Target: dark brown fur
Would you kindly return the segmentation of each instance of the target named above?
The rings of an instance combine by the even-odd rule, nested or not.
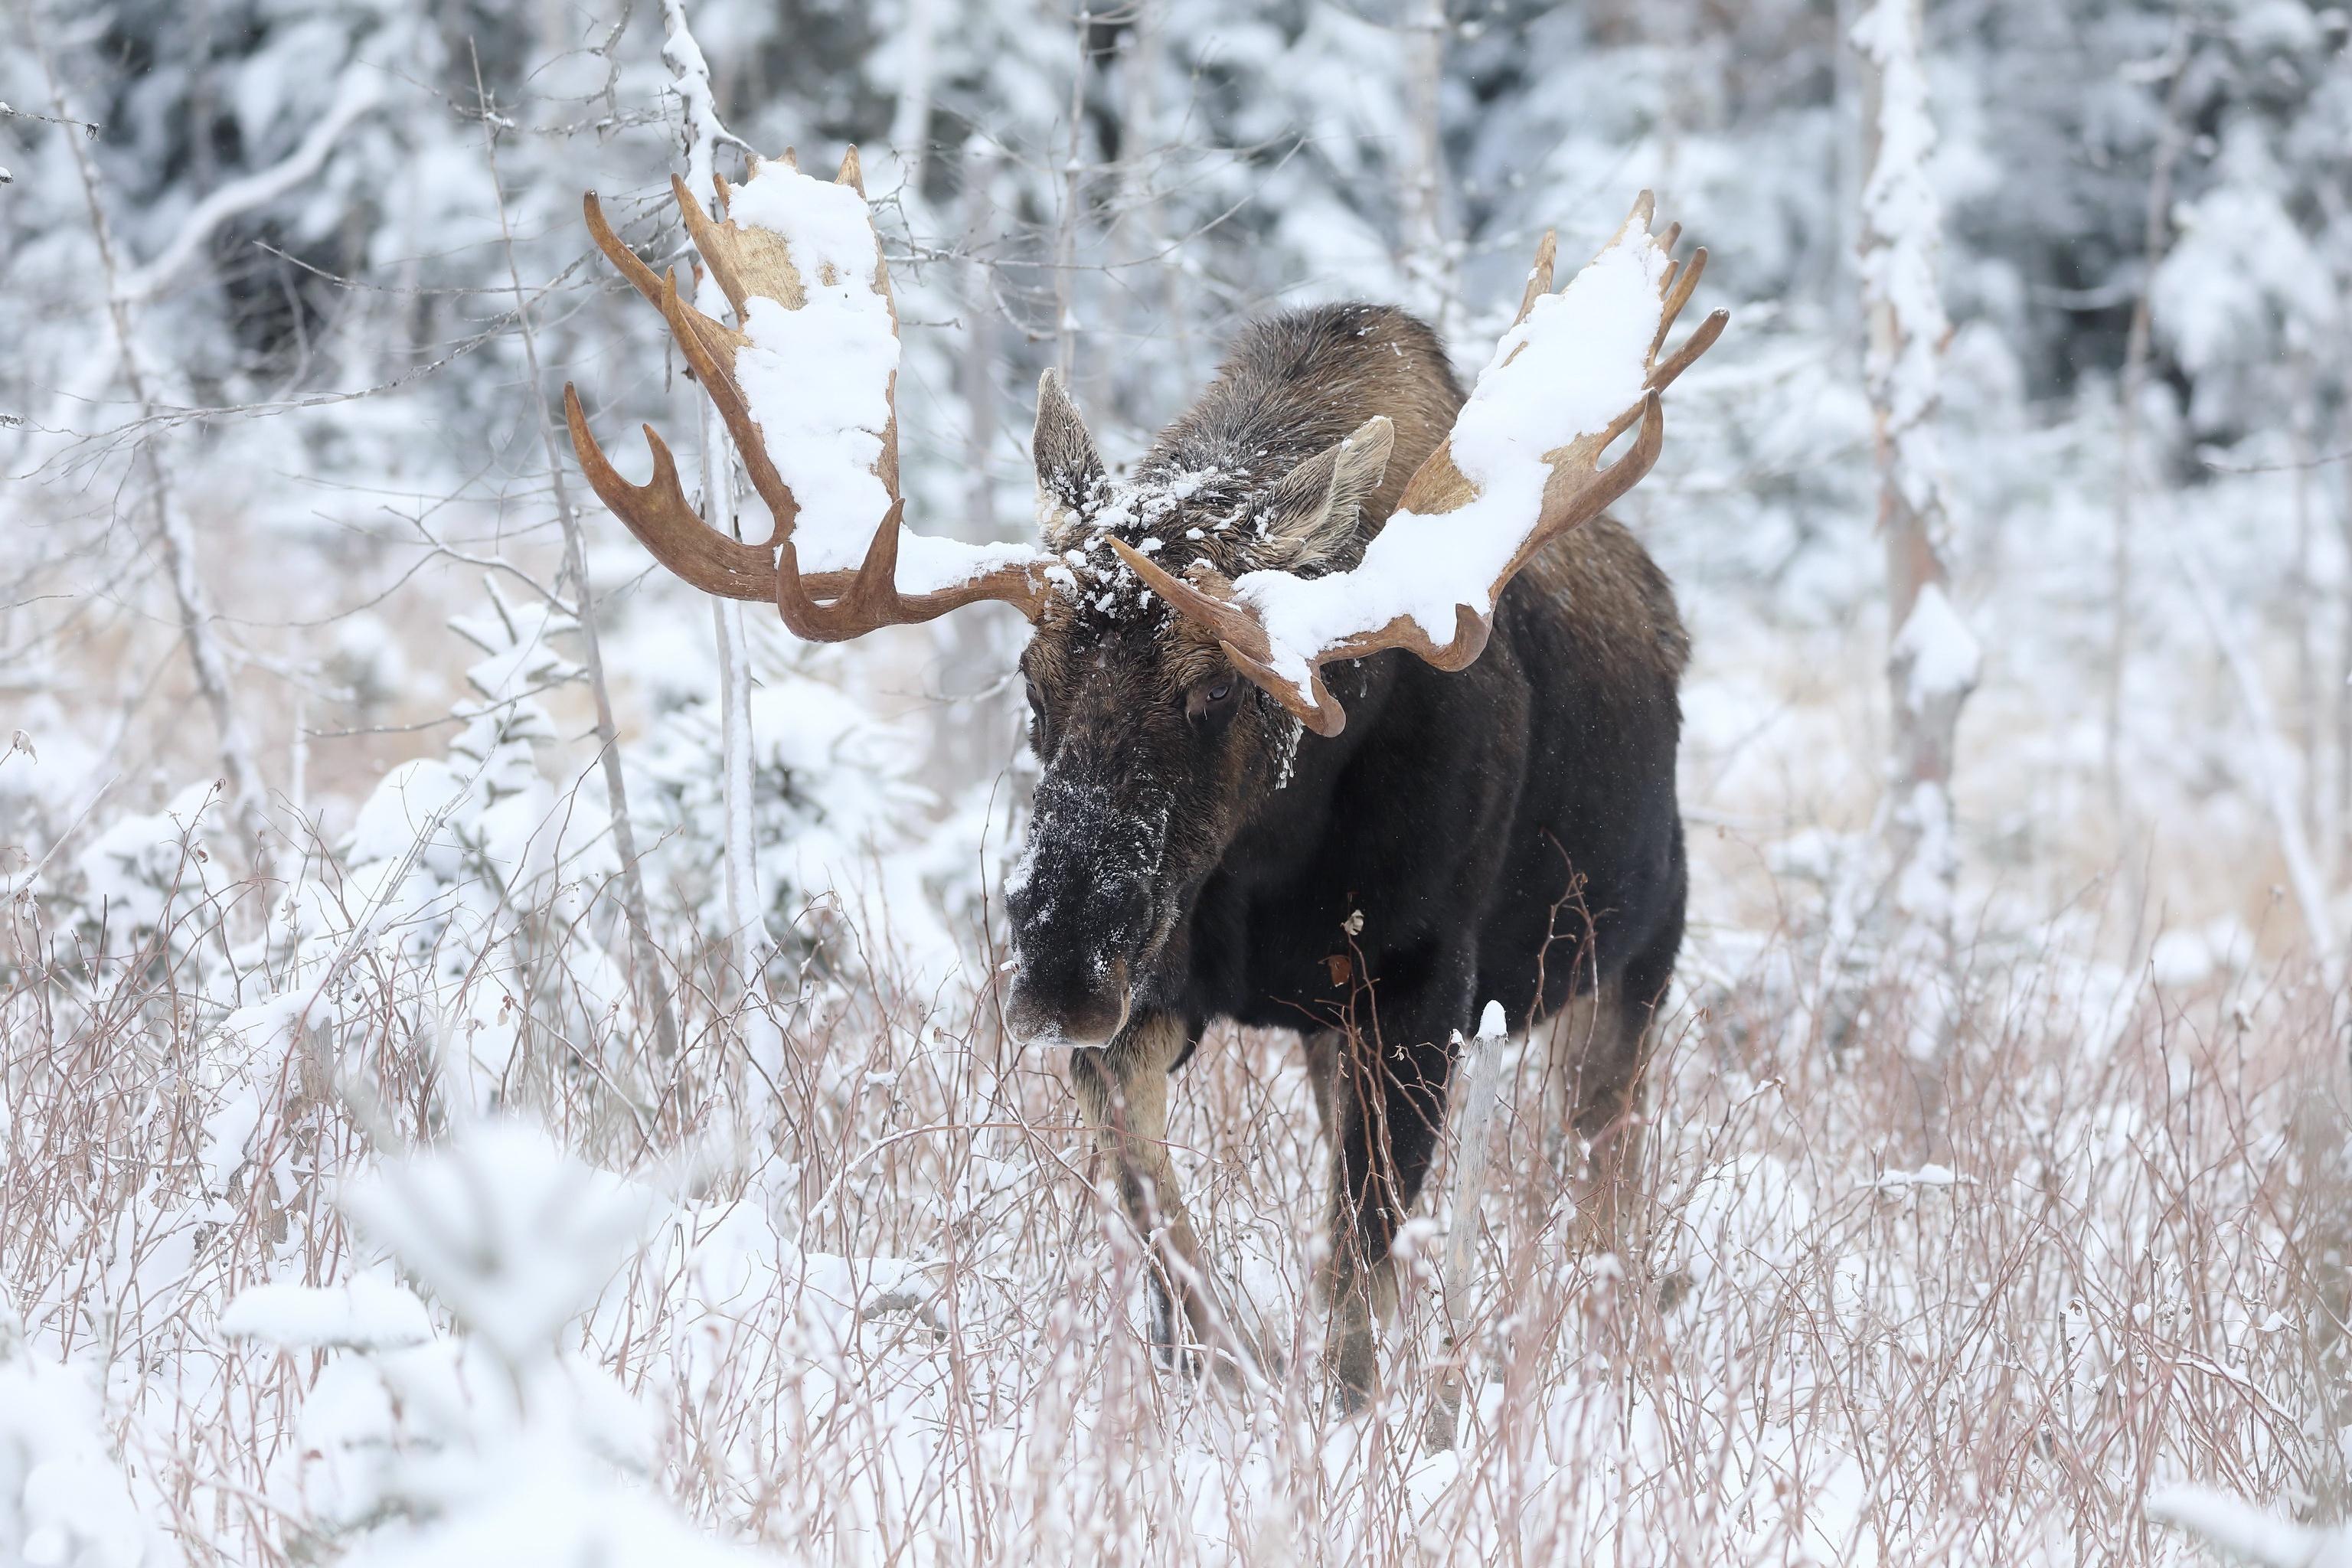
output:
[[[1353,305],[1285,316],[1246,329],[1216,380],[1154,446],[1128,488],[1111,487],[1076,415],[1052,387],[1041,401],[1036,455],[1049,535],[1072,573],[1022,659],[1035,711],[1032,740],[1044,765],[1024,873],[1009,901],[1020,963],[1009,1011],[1018,1031],[1079,1045],[1073,1071],[1139,1222],[1161,1238],[1164,1307],[1182,1310],[1196,1343],[1234,1348],[1173,1185],[1165,1149],[1165,1073],[1182,1063],[1213,1017],[1299,1029],[1310,1039],[1333,1139],[1333,1365],[1357,1394],[1373,1379],[1372,1315],[1392,1297],[1389,1248],[1437,1143],[1454,1033],[1472,1030],[1483,1002],[1500,1001],[1516,1027],[1559,1016],[1573,994],[1591,995],[1569,1066],[1577,1093],[1563,1113],[1586,1141],[1616,1148],[1637,1116],[1643,1031],[1669,978],[1682,932],[1685,869],[1673,775],[1685,641],[1666,582],[1634,538],[1611,520],[1588,524],[1545,552],[1504,594],[1485,656],[1451,676],[1393,652],[1326,671],[1349,718],[1340,737],[1318,738],[1234,673],[1213,638],[1152,597],[1101,542],[1111,531],[1177,572],[1197,558],[1230,576],[1265,566],[1316,574],[1351,566],[1457,411],[1462,396],[1428,328],[1394,310]],[[1374,414],[1394,422],[1395,447],[1378,479],[1333,449]]]

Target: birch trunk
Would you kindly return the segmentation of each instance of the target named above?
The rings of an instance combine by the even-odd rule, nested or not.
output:
[[[1881,827],[1890,862],[1892,910],[1900,921],[1928,935],[1948,972],[1952,959],[1952,900],[1957,870],[1950,791],[1958,715],[1977,679],[1979,651],[1948,595],[1948,501],[1936,429],[1942,352],[1949,330],[1939,298],[1940,212],[1926,165],[1935,141],[1923,61],[1919,0],[1874,0],[1851,33],[1863,64],[1866,179],[1863,189],[1861,276],[1866,338],[1865,374],[1873,414],[1888,599],[1891,748]]]
[[[1405,200],[1403,267],[1412,307],[1450,341],[1448,316],[1455,295],[1444,209],[1444,158],[1441,115],[1446,19],[1444,0],[1416,0],[1405,29],[1405,72],[1408,114],[1403,176]]]
[[[253,842],[253,869],[267,874],[267,795],[251,744],[235,705],[228,664],[213,629],[214,613],[198,571],[195,543],[159,449],[165,437],[155,435],[138,443],[136,462],[144,468],[154,511],[154,539],[163,554],[184,646],[199,692],[213,719],[219,758],[232,793],[240,832]],[[64,139],[72,150],[108,290],[109,318],[116,342],[121,373],[142,426],[154,416],[151,379],[139,342],[133,300],[100,195],[100,183],[83,138],[68,132]],[[74,123],[47,48],[37,37],[36,44],[55,115],[68,124]]]
[[[755,784],[748,637],[740,603],[720,599],[713,605],[715,647],[719,668],[724,831],[724,893],[730,958],[740,985],[753,988],[764,966],[766,942],[752,816]],[[690,29],[683,0],[664,0],[664,61],[672,70],[682,107],[687,184],[699,200],[715,201],[717,144],[730,138],[718,119],[708,62]],[[704,523],[723,533],[735,534],[732,451],[722,424],[709,398],[696,397],[700,441],[700,511]],[[697,307],[723,321],[729,304],[707,271],[698,271]]]
[[[910,0],[899,38],[903,71],[888,134],[903,172],[908,198],[919,203],[932,101],[931,89],[935,57],[936,0]]]

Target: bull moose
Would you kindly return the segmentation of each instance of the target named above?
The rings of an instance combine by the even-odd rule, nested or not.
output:
[[[1721,331],[1717,310],[1670,357],[1658,357],[1706,258],[1674,263],[1644,195],[1615,242],[1645,290],[1622,403],[1568,428],[1516,490],[1466,458],[1465,397],[1433,331],[1402,310],[1358,303],[1286,312],[1243,329],[1214,380],[1122,481],[1114,479],[1056,375],[1041,378],[1034,446],[1043,547],[966,546],[904,531],[896,454],[896,312],[852,150],[831,185],[771,162],[720,195],[719,217],[674,180],[681,216],[737,318],[732,327],[697,310],[618,239],[590,195],[584,211],[598,246],[657,308],[731,435],[772,527],[765,544],[743,543],[697,515],[657,436],[649,485],[623,480],[597,446],[571,387],[566,410],[582,467],[599,495],[665,565],[706,593],[774,603],[795,635],[835,641],[990,598],[1018,605],[1035,628],[1022,658],[1040,776],[1020,872],[1006,900],[1015,963],[1003,1014],[1015,1038],[1071,1046],[1071,1079],[1134,1222],[1151,1243],[1160,1342],[1245,1354],[1182,1206],[1165,1139],[1170,1080],[1215,1019],[1301,1034],[1332,1159],[1327,1364],[1351,1400],[1375,1384],[1378,1321],[1394,1308],[1393,1239],[1431,1168],[1459,1040],[1489,999],[1529,1028],[1577,1014],[1568,1117],[1588,1150],[1580,1200],[1607,1209],[1637,1155],[1644,1043],[1684,934],[1686,865],[1675,789],[1679,682],[1688,647],[1666,577],[1606,509],[1649,469],[1664,436],[1659,395]],[[1467,561],[1477,574],[1439,625],[1391,604]],[[1548,236],[1514,327],[1553,295]],[[1413,528],[1418,557],[1375,542]],[[1603,450],[1632,430],[1631,448],[1603,468]]]

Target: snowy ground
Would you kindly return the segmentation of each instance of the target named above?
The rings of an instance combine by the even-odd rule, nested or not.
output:
[[[862,968],[730,1020],[696,1016],[675,1062],[621,1037],[541,1061],[507,1056],[508,1097],[626,1185],[567,1174],[551,1147],[467,1109],[501,1017],[531,1004],[521,963],[424,985],[416,949],[378,941],[368,976],[318,983],[329,959],[280,956],[281,994],[205,1023],[190,987],[221,927],[191,861],[145,962],[86,965],[34,900],[10,906],[12,952],[52,965],[5,1002],[9,1102],[0,1228],[17,1310],[0,1380],[0,1498],[25,1500],[29,1562],[301,1561],[347,1542],[392,1561],[558,1560],[549,1530],[668,1531],[681,1518],[790,1562],[881,1562],[1934,1563],[2188,1560],[2142,1509],[2150,1486],[2187,1479],[2289,1502],[2336,1495],[2342,1238],[2352,1221],[2324,996],[2288,970],[2236,968],[2200,942],[2174,942],[2136,972],[2085,958],[2124,911],[2096,890],[2053,920],[1982,939],[1935,1137],[1901,1049],[1917,993],[1835,931],[1840,872],[1784,864],[1776,928],[1727,907],[1753,847],[1728,830],[1700,832],[1702,918],[1657,1071],[1651,1205],[1622,1258],[1577,1252],[1539,1130],[1536,1062],[1507,1072],[1462,1355],[1447,1353],[1433,1272],[1446,1205],[1412,1231],[1419,1274],[1380,1408],[1338,1416],[1314,1372],[1319,1318],[1304,1299],[1322,1166],[1303,1071],[1286,1037],[1217,1033],[1184,1076],[1174,1137],[1196,1219],[1261,1311],[1296,1334],[1270,1384],[1192,1384],[1152,1363],[1137,1251],[1094,1179],[1055,1060],[1006,1044],[974,963],[926,989]],[[345,1184],[432,1128],[478,1174]],[[1434,1412],[1463,1368],[1476,1393],[1448,1447]]]

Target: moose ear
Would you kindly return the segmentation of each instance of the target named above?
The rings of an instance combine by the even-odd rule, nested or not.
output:
[[[1392,447],[1393,426],[1387,417],[1375,416],[1337,444],[1297,466],[1276,485],[1272,494],[1265,548],[1271,563],[1285,571],[1318,565],[1350,566],[1358,551],[1359,510],[1379,488]]]
[[[1058,372],[1048,367],[1040,377],[1033,446],[1033,455],[1038,489],[1040,526],[1048,544],[1060,549],[1099,500],[1106,481],[1105,469],[1084,420],[1066,393]]]

